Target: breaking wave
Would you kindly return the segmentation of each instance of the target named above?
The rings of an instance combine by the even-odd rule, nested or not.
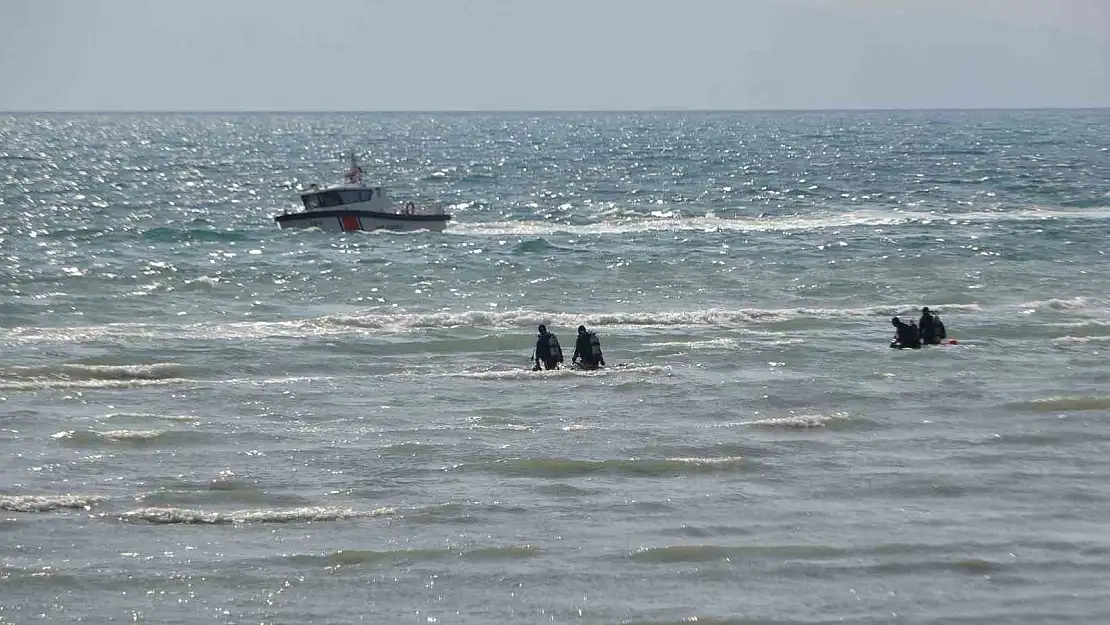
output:
[[[1033,301],[1025,303],[1023,307],[1032,311],[1062,311],[1081,310],[1091,307],[1091,301],[1081,296],[1067,299],[1053,299]]]
[[[741,425],[769,428],[798,428],[802,429],[813,428],[825,428],[840,422],[846,421],[849,417],[847,413],[835,413],[831,414],[808,414],[759,419],[741,422]]]
[[[203,432],[161,429],[109,429],[107,430],[66,430],[55,433],[51,437],[56,440],[79,446],[95,445],[105,443],[125,443],[138,444],[153,443],[169,445],[181,445],[196,442],[202,442],[209,439],[209,435]]]
[[[183,382],[184,368],[176,363],[149,363],[151,364],[111,365],[63,364],[35,366],[17,366],[0,370],[0,390],[38,390],[58,388],[123,388],[169,384]]]
[[[17,328],[0,331],[0,339],[16,343],[76,343],[122,337],[133,337],[151,339],[244,339],[295,338],[367,332],[396,331],[474,327],[504,329],[531,329],[540,324],[573,328],[580,324],[603,327],[732,327],[764,323],[779,323],[802,319],[834,319],[884,317],[915,314],[919,309],[916,304],[845,308],[790,308],[768,309],[749,308],[731,309],[714,308],[688,311],[547,312],[523,309],[494,312],[481,310],[423,313],[369,313],[349,315],[333,315],[287,321],[173,325],[111,324],[100,326],[58,328]],[[166,380],[183,373],[173,362],[152,365],[136,365],[125,367],[103,367],[101,372],[94,366],[74,365],[82,374],[77,379]],[[939,312],[978,312],[982,308],[977,304],[934,305]]]
[[[73,509],[88,510],[94,505],[104,500],[104,497],[96,496],[62,494],[64,495],[28,495],[0,496],[0,510],[16,512],[47,512],[64,509]]]
[[[279,510],[246,510],[227,512],[208,512],[200,510],[170,507],[148,507],[126,512],[120,515],[121,520],[129,522],[144,522],[156,524],[234,524],[257,523],[294,523],[331,521],[388,516],[395,513],[395,509],[387,507],[369,511],[360,511],[348,508],[326,507],[307,507]]]

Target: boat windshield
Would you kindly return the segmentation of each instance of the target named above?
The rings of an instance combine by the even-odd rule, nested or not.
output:
[[[303,201],[306,209],[326,208],[343,205],[364,202],[369,202],[373,197],[373,189],[366,189],[364,190],[356,190],[326,191],[303,195]]]

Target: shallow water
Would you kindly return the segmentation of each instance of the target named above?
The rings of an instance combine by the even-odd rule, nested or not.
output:
[[[1103,581],[1110,572],[1110,547],[1103,521],[1110,491],[1106,233],[1110,213],[1110,112],[1015,112],[20,116],[0,118],[0,290],[0,557],[0,622],[303,623],[389,622],[788,623],[1096,623],[1110,618]],[[279,231],[271,217],[295,208],[295,185],[334,178],[347,146],[371,152],[363,167],[400,197],[445,201],[456,217],[442,235]],[[596,372],[532,372],[528,360],[537,324],[546,323],[569,349],[579,323],[599,331],[610,367]],[[959,345],[901,352],[887,348],[892,314],[914,319],[922,304],[938,310]]]

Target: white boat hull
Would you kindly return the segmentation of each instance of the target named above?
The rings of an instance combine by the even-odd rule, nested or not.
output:
[[[398,214],[359,210],[340,210],[319,210],[294,213],[277,216],[275,220],[282,229],[299,229],[316,228],[329,232],[369,231],[383,230],[403,232],[424,231],[442,232],[450,219],[450,215],[440,214]]]

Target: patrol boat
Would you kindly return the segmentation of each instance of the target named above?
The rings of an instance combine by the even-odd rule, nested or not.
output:
[[[417,206],[412,200],[401,206],[393,203],[384,187],[366,185],[362,179],[362,171],[352,151],[350,155],[350,169],[345,173],[345,183],[321,186],[314,184],[299,194],[306,210],[299,212],[282,214],[273,218],[281,228],[316,228],[331,232],[368,231],[380,230],[401,231],[427,230],[441,233],[452,216],[445,213],[441,206]]]

